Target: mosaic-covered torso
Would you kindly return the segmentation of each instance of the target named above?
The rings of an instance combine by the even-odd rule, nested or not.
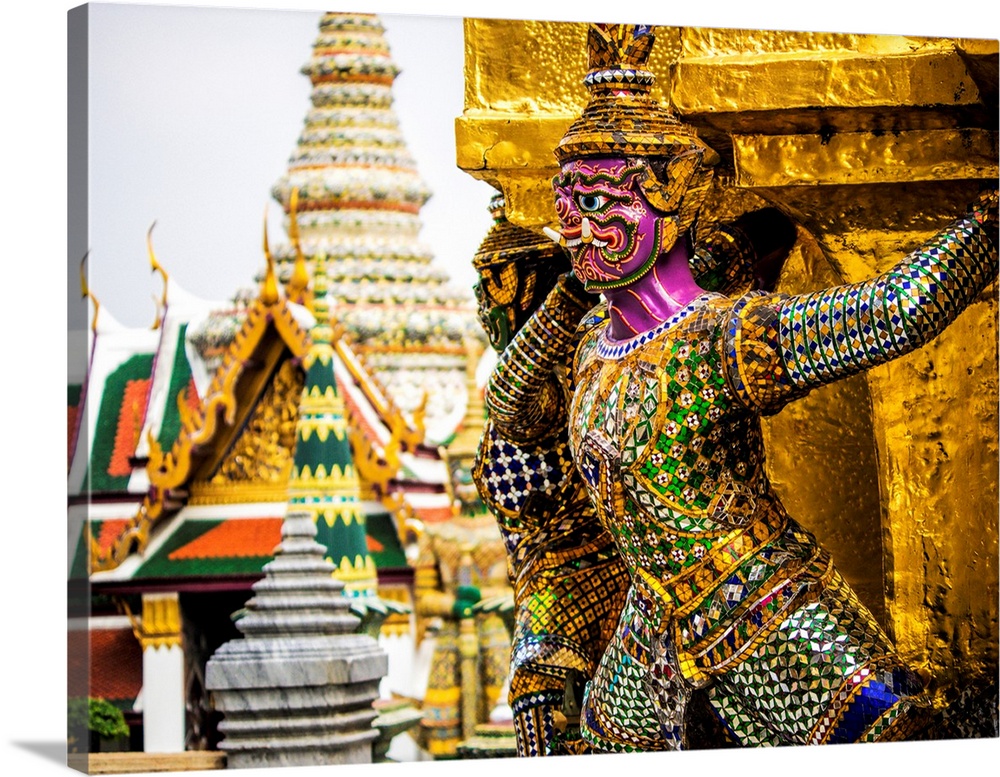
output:
[[[574,454],[602,522],[612,533],[633,580],[633,601],[656,632],[673,626],[683,675],[696,681],[721,668],[789,603],[794,587],[774,593],[775,587],[821,564],[814,545],[805,533],[788,549],[782,537],[790,523],[764,472],[764,453],[758,413],[742,403],[730,384],[738,368],[727,353],[726,340],[735,304],[721,295],[705,294],[653,332],[623,343],[609,341],[604,327],[595,327],[585,337],[578,352],[578,389],[573,403],[570,427]],[[751,627],[727,632],[734,614],[757,590],[767,594]]]
[[[895,660],[888,640],[836,573],[826,552],[785,513],[765,474],[759,413],[740,392],[742,362],[733,343],[748,297],[736,303],[720,295],[705,294],[655,330],[622,344],[610,341],[605,326],[596,326],[584,337],[577,356],[578,388],[572,407],[570,427],[573,452],[601,521],[613,534],[633,584],[615,637],[589,687],[583,722],[586,738],[603,750],[684,748],[688,702],[695,688],[705,687],[737,742],[774,745],[807,740],[822,728],[823,715],[847,678],[860,666],[885,667],[902,673],[891,695],[919,693],[921,683]],[[804,636],[817,626],[809,607],[838,610],[829,625],[845,646],[844,661],[832,656],[816,674],[816,651],[797,649],[801,683],[787,688],[793,712],[780,708],[770,727],[753,724],[731,708],[737,697],[730,677],[726,684],[714,682],[746,664],[752,689],[768,687],[756,674],[795,644],[785,642],[789,616],[802,611],[798,624]],[[835,606],[823,605],[829,588],[838,594]],[[803,703],[802,692],[810,693],[813,704]],[[862,715],[857,726],[873,723]],[[769,642],[773,651],[759,652]]]

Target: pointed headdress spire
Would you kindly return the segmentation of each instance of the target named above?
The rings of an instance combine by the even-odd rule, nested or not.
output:
[[[649,94],[656,77],[646,67],[655,40],[654,29],[651,25],[590,24],[588,36],[589,69],[584,79],[591,96],[583,112],[569,128],[554,151],[560,164],[586,157],[625,157],[650,159],[649,173],[642,185],[645,194],[654,206],[666,212],[681,211],[682,230],[690,225],[712,179],[712,168],[719,160],[719,155],[699,138],[694,128],[680,121],[669,108],[658,103]]]
[[[647,25],[591,24],[588,33],[588,49],[589,71],[583,81],[592,92],[627,91],[646,94],[655,81],[655,76],[646,67],[655,39],[652,26]]]
[[[706,165],[718,162],[718,155],[698,138],[694,129],[678,120],[668,108],[661,105],[649,96],[656,77],[646,66],[655,41],[654,29],[651,25],[591,24],[588,33],[588,72],[583,80],[590,93],[590,99],[581,116],[573,123],[555,150],[560,163],[583,157],[606,156],[672,156],[681,151],[696,151]]]

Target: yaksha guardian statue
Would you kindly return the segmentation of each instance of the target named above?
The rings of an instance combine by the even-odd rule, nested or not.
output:
[[[554,291],[503,351],[486,395],[493,426],[527,439],[567,412],[570,453],[601,526],[610,534],[628,577],[627,595],[616,626],[585,691],[580,722],[583,738],[602,752],[686,748],[686,714],[691,695],[700,688],[730,737],[744,746],[887,740],[909,737],[924,723],[923,687],[813,537],[787,514],[766,477],[760,419],[815,388],[911,352],[943,330],[996,275],[997,193],[985,194],[964,216],[886,273],[862,283],[794,297],[761,290],[732,296],[703,290],[692,274],[693,226],[710,185],[716,154],[648,94],[654,76],[644,68],[654,37],[645,26],[593,25],[589,33],[589,104],[555,149],[562,170],[553,182],[561,228],[551,234],[571,255],[573,272],[588,293],[602,293],[607,303],[582,316],[580,303],[560,306]],[[575,349],[569,393],[544,378]],[[568,296],[579,298],[566,278]]]
[[[579,697],[583,680],[592,677],[617,625],[629,585],[628,574],[609,531],[601,525],[570,454],[567,412],[573,352],[578,341],[577,322],[600,298],[586,292],[572,273],[565,249],[506,220],[502,197],[491,200],[494,223],[472,262],[480,278],[476,290],[481,322],[497,352],[515,348],[505,361],[526,368],[517,375],[518,391],[503,394],[514,400],[489,413],[473,474],[485,503],[496,518],[507,550],[508,572],[514,587],[514,633],[510,672],[510,698],[519,755],[526,756],[589,752],[592,748],[579,737]],[[691,258],[691,270],[702,284],[729,294],[770,287],[797,234],[789,221],[773,208],[765,208],[716,227]],[[535,370],[527,348],[545,357]],[[528,327],[514,345],[510,342],[528,321]],[[532,317],[544,300],[546,315]]]

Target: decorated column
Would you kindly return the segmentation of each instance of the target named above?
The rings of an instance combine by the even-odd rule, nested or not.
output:
[[[184,652],[182,646],[180,609],[177,593],[151,593],[143,595],[141,623],[136,632],[143,650],[143,748],[145,752],[166,753],[183,752],[185,748]]]

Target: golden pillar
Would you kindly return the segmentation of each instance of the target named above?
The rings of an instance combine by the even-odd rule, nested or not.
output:
[[[716,187],[702,220],[722,219],[768,203],[779,206],[800,224],[798,245],[784,267],[778,290],[795,293],[861,280],[886,269],[963,212],[981,188],[997,185],[997,41],[659,27],[650,69],[657,75],[656,97],[666,101],[722,155]],[[939,338],[913,354],[812,394],[764,422],[770,475],[790,512],[820,537],[852,584],[894,638],[901,654],[942,683],[997,666],[998,371],[995,284]],[[465,110],[456,123],[458,166],[504,191],[510,221],[534,229],[556,222],[549,181],[557,169],[552,149],[586,102],[585,24],[466,19]]]

